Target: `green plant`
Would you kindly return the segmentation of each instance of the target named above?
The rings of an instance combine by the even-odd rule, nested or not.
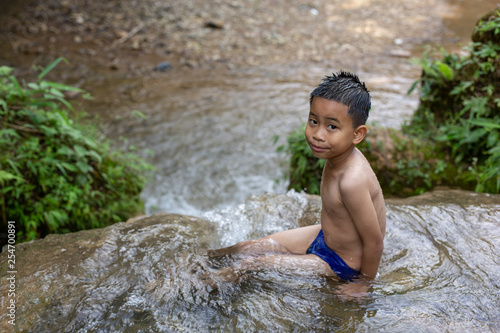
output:
[[[143,209],[139,195],[146,181],[146,173],[152,167],[133,154],[111,149],[109,142],[99,140],[95,129],[90,126],[81,124],[71,119],[70,112],[74,111],[72,106],[64,97],[64,91],[74,91],[83,92],[82,90],[44,79],[47,73],[64,59],[60,58],[41,71],[36,82],[20,83],[16,77],[12,75],[13,69],[5,66],[0,67],[0,145],[2,149],[0,153],[0,195],[2,215],[2,224],[6,226],[8,220],[16,221],[17,241],[25,241],[39,238],[51,233],[62,233],[105,226],[118,221],[122,221],[139,212]]]
[[[427,53],[420,59],[416,61],[423,69],[422,77],[413,85],[412,90],[420,83],[420,99],[421,103],[409,125],[403,128],[407,134],[434,142],[438,151],[442,150],[447,151],[459,170],[462,186],[467,187],[470,183],[476,191],[500,193],[500,157],[498,147],[500,143],[499,131],[500,125],[500,96],[497,89],[500,79],[497,69],[500,65],[498,54],[500,53],[500,12],[486,14],[478,23],[475,29],[472,43],[464,49],[467,53],[461,57],[441,51],[443,59],[432,59]]]
[[[292,132],[287,138],[287,145],[279,146],[277,151],[286,153],[289,157],[289,189],[294,189],[299,192],[304,190],[312,194],[319,194],[322,170],[326,160],[321,160],[314,156],[305,139],[304,133],[305,129],[305,124]]]

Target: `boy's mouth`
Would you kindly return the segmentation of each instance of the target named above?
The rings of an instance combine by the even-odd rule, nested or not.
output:
[[[318,147],[312,144],[309,144],[311,149],[315,152],[323,152],[327,150],[326,148]]]

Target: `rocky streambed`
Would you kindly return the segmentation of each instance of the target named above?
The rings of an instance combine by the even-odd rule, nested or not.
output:
[[[7,252],[0,253],[0,290],[1,308],[0,323],[2,332],[155,332],[194,331],[198,332],[283,331],[325,331],[334,332],[357,331],[456,331],[479,332],[498,330],[500,320],[499,301],[500,273],[498,269],[500,253],[500,196],[458,191],[438,191],[407,199],[392,199],[387,201],[387,232],[384,252],[377,280],[370,295],[358,302],[346,300],[338,290],[339,283],[319,276],[297,276],[283,271],[265,270],[253,273],[239,283],[220,282],[216,290],[203,281],[218,268],[230,262],[215,262],[207,256],[206,250],[232,244],[240,240],[259,237],[278,231],[319,222],[320,198],[292,192],[286,194],[255,196],[237,207],[209,212],[202,218],[171,214],[160,214],[141,217],[98,230],[92,230],[64,235],[49,235],[45,239],[17,245],[15,283],[15,298],[9,296]],[[15,299],[15,326],[9,324],[9,299]]]

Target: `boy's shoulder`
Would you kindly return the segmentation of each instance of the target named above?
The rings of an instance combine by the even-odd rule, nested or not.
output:
[[[354,152],[350,155],[350,159],[347,168],[346,166],[345,175],[349,175],[353,174],[359,176],[359,173],[362,173],[367,170],[371,170],[373,172],[372,168],[370,164],[364,155],[358,148],[354,148]]]
[[[371,166],[365,157],[362,152],[355,148],[348,165],[342,173],[342,175],[339,180],[339,187],[347,190],[351,188],[358,190],[360,186],[369,185],[375,180],[378,183],[376,176]]]

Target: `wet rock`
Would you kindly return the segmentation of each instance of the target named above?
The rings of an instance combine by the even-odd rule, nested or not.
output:
[[[131,49],[135,50],[139,50],[141,47],[141,41],[138,39],[133,39],[132,42]]]
[[[99,282],[121,266],[125,275],[129,273],[126,262],[130,260],[140,262],[144,251],[151,245],[160,242],[166,247],[174,248],[160,260],[168,260],[167,256],[175,256],[178,251],[199,246],[206,249],[209,245],[206,236],[212,237],[215,232],[212,224],[208,221],[192,217],[172,214],[160,214],[139,217],[101,229],[90,230],[61,235],[49,235],[44,239],[16,245],[16,281],[17,285],[16,296],[16,327],[19,331],[42,332],[61,332],[70,310],[78,305],[78,300],[88,292],[99,292]],[[1,302],[0,332],[11,332],[11,327],[6,318],[8,302]],[[7,257],[5,249],[0,255],[1,279],[6,282],[6,273],[13,270],[7,268]],[[0,298],[7,299],[7,283],[1,283],[0,288]],[[124,282],[122,292],[126,291],[128,282]],[[176,237],[183,239],[180,243]]]
[[[64,330],[69,325],[73,328],[93,320],[97,323],[100,319],[95,314],[117,311],[116,303],[124,303],[131,290],[140,290],[157,278],[154,267],[161,270],[168,261],[176,261],[179,265],[188,262],[194,253],[213,248],[214,239],[220,238],[218,224],[199,218],[174,214],[159,214],[150,216],[142,216],[104,228],[84,231],[62,235],[49,235],[44,239],[16,245],[17,327],[18,331],[43,332],[55,332]],[[500,196],[460,191],[437,191],[412,198],[387,200],[388,208],[392,215],[400,207],[413,207],[421,213],[425,210],[428,215],[443,207],[452,209],[472,221],[477,214],[494,217],[500,205]],[[322,200],[317,196],[290,193],[281,195],[268,194],[251,198],[244,206],[243,213],[252,218],[252,223],[260,218],[267,222],[271,219],[279,221],[294,219],[293,224],[307,225],[318,223]],[[0,332],[10,331],[7,321],[7,302],[1,302],[0,307]],[[0,281],[6,281],[8,269],[8,253],[4,250],[0,255]],[[0,286],[0,298],[8,300],[8,284],[3,282]],[[170,272],[174,274],[175,268]]]
[[[314,195],[304,194],[307,199],[307,205],[305,206],[298,223],[300,227],[312,225],[319,223],[321,219],[321,210],[322,204],[320,196]]]
[[[204,25],[204,27],[214,29],[218,29],[220,30],[224,28],[224,22],[220,20],[209,20],[211,21],[207,21]]]
[[[164,72],[172,68],[172,66],[169,62],[165,61],[162,61],[156,65],[154,69],[155,71]]]
[[[113,70],[117,70],[120,69],[119,63],[117,62],[112,62],[109,66],[109,68]]]
[[[394,49],[390,51],[389,54],[391,57],[406,58],[412,57],[411,56],[411,52],[406,50],[398,49]]]

